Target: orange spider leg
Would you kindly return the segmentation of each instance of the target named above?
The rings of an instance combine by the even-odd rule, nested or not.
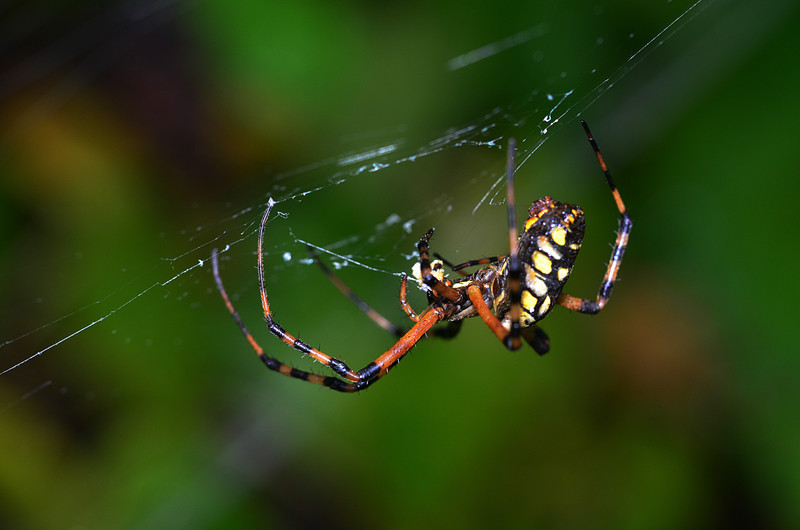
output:
[[[413,309],[407,299],[407,276],[404,274],[401,281],[400,292],[400,304],[402,308],[412,321],[417,322],[419,321],[419,317]]]
[[[467,293],[469,298],[481,319],[492,331],[501,342],[506,343],[510,332],[505,328],[497,317],[489,308],[485,302],[479,286],[472,284],[467,289]]]

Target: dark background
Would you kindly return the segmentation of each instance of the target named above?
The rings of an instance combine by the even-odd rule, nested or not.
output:
[[[8,4],[0,12],[0,300],[0,511],[0,525],[11,528],[116,527],[425,527],[663,528],[800,526],[800,383],[795,331],[797,238],[794,227],[800,152],[797,148],[800,12],[794,2],[707,1],[680,17],[692,4],[613,1],[465,6],[460,2],[387,6],[353,2],[298,2],[283,7],[224,2]],[[521,210],[542,194],[581,204],[587,212],[587,239],[567,291],[593,296],[616,229],[614,205],[576,119],[589,121],[636,222],[614,297],[602,315],[588,317],[557,308],[544,324],[554,349],[542,359],[527,349],[510,354],[477,319],[453,341],[424,340],[393,373],[362,395],[341,395],[272,374],[259,365],[213,288],[208,259],[212,246],[223,248],[222,273],[241,314],[265,349],[289,363],[311,367],[262,329],[254,265],[255,229],[268,195],[282,200],[268,234],[266,263],[271,300],[281,323],[304,340],[360,368],[392,342],[334,290],[317,270],[304,264],[302,238],[386,272],[409,270],[415,239],[435,224],[434,248],[456,261],[505,252],[505,193],[471,211],[502,173],[506,138],[516,135],[522,146],[517,195]],[[340,274],[380,311],[401,324],[396,276],[347,266]],[[528,41],[459,70],[446,70],[449,59],[535,27]],[[361,173],[336,161],[384,145],[397,146],[381,171]],[[576,90],[553,115],[564,117],[543,136],[544,116],[570,88]],[[378,226],[394,213],[412,224],[411,232]],[[430,142],[471,125],[477,132],[451,136],[440,151]],[[640,54],[635,53],[676,18],[677,22]],[[414,162],[394,163],[417,152],[427,154]]]

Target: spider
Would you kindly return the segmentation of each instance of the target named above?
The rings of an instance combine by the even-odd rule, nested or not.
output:
[[[432,262],[429,253],[429,242],[435,230],[431,227],[417,243],[419,258],[413,275],[428,294],[428,306],[420,313],[414,312],[406,298],[408,276],[402,275],[399,303],[415,325],[406,331],[389,322],[357,296],[314,255],[315,260],[333,283],[376,323],[399,337],[396,343],[361,370],[355,371],[341,360],[312,347],[283,329],[274,318],[268,299],[264,277],[263,248],[265,228],[275,201],[270,198],[260,224],[257,247],[257,267],[260,293],[265,321],[270,332],[293,348],[330,368],[335,375],[325,376],[294,368],[267,354],[246,327],[228,297],[219,273],[218,254],[215,248],[211,256],[214,279],[228,310],[249,343],[261,360],[270,370],[341,392],[356,392],[367,388],[387,374],[437,322],[448,321],[447,328],[432,330],[436,336],[453,337],[458,331],[463,319],[478,316],[510,351],[519,349],[525,340],[540,356],[550,350],[549,338],[537,325],[556,304],[581,313],[596,314],[604,308],[612,292],[632,228],[632,220],[587,124],[580,120],[608,183],[620,215],[619,228],[608,266],[596,299],[583,299],[561,292],[570,275],[584,235],[585,225],[583,212],[579,206],[557,201],[547,196],[532,203],[522,235],[517,235],[514,187],[516,141],[509,140],[507,162],[507,201],[509,253],[454,265],[437,254]],[[453,281],[443,275],[445,264],[461,276]],[[478,265],[486,266],[467,275],[461,269]]]

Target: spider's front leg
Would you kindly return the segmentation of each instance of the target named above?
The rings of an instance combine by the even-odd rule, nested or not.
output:
[[[432,270],[429,253],[429,242],[434,232],[434,228],[432,228],[422,236],[419,241],[417,247],[419,255],[420,279],[436,296],[432,298],[440,297],[455,303],[463,302],[464,298],[460,292],[435,276]],[[432,302],[431,296],[428,300]]]

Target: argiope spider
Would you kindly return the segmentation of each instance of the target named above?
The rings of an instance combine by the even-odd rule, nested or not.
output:
[[[292,367],[266,354],[243,323],[228,297],[219,274],[217,249],[212,251],[212,264],[215,281],[229,311],[254,350],[267,367],[282,374],[344,392],[356,392],[368,387],[385,375],[439,321],[449,322],[447,329],[434,330],[435,334],[448,337],[454,336],[464,318],[479,316],[509,351],[519,349],[524,339],[538,354],[545,354],[550,348],[548,336],[536,325],[557,303],[573,311],[591,314],[601,311],[609,299],[624,255],[632,225],[632,221],[588,126],[580,120],[608,183],[620,214],[619,229],[606,272],[595,300],[579,298],[561,292],[571,272],[584,235],[584,214],[579,206],[556,201],[546,196],[532,203],[522,235],[517,235],[514,191],[515,141],[509,140],[507,167],[507,200],[509,251],[507,255],[486,258],[453,265],[439,256],[431,263],[428,244],[434,230],[430,229],[418,242],[419,263],[414,275],[428,293],[428,307],[419,314],[415,313],[406,299],[407,276],[402,277],[400,299],[404,310],[415,324],[407,331],[402,330],[377,313],[358,297],[318,260],[319,264],[333,282],[379,325],[400,337],[393,346],[359,371],[354,371],[338,358],[332,357],[298,339],[283,329],[275,320],[269,305],[264,277],[263,246],[265,227],[275,201],[270,199],[260,225],[257,249],[257,269],[264,316],[269,331],[291,347],[329,367],[337,376],[322,376]],[[463,275],[456,281],[446,278],[443,273],[443,264]],[[487,265],[470,275],[460,272],[464,267]]]

